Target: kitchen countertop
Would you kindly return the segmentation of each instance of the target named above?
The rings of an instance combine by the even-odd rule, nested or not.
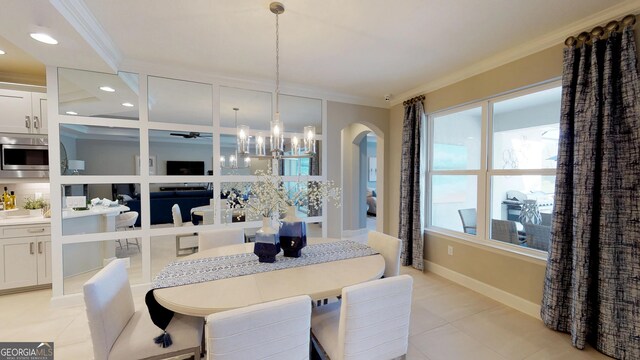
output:
[[[8,216],[0,218],[0,226],[20,225],[41,224],[50,224],[50,218],[45,218],[41,216],[37,217],[21,216]]]

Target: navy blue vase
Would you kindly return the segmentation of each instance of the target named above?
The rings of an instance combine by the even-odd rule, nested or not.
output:
[[[272,263],[276,261],[276,256],[281,250],[278,232],[270,226],[270,218],[265,217],[263,220],[263,226],[256,232],[254,248],[254,254],[258,256],[260,262]]]
[[[290,206],[288,210],[287,215],[282,221],[282,225],[279,231],[280,245],[286,257],[300,257],[302,249],[307,245],[306,227],[306,223],[296,216],[296,206]]]

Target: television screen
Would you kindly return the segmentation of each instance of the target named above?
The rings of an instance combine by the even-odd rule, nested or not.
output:
[[[167,161],[167,175],[205,175],[205,166],[204,161]]]

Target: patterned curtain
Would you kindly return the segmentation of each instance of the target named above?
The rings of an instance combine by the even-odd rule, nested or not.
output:
[[[541,317],[548,327],[571,334],[573,346],[582,349],[587,341],[601,352],[619,359],[640,359],[640,149],[639,88],[634,35],[632,28],[627,26],[622,33],[613,32],[607,39],[594,39],[593,45],[566,48],[564,54],[563,91],[552,239],[546,271]]]
[[[415,269],[423,270],[423,248],[422,193],[423,174],[421,174],[421,153],[420,149],[421,137],[421,125],[424,115],[423,96],[405,102],[402,145],[400,196],[399,223],[399,232],[398,236],[402,241],[402,252],[401,259],[403,266],[412,265]]]

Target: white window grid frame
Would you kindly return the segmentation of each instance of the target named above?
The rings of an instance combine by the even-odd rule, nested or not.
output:
[[[477,208],[476,234],[475,235],[431,225],[432,205],[430,200],[425,202],[423,206],[425,217],[425,232],[430,233],[441,234],[454,239],[472,243],[481,247],[487,247],[527,256],[534,259],[547,261],[548,252],[491,239],[490,232],[490,220],[492,219],[489,208],[492,192],[491,186],[493,177],[498,176],[524,176],[528,175],[543,176],[556,176],[556,169],[494,169],[492,164],[493,144],[493,105],[499,102],[562,86],[561,79],[553,79],[548,81],[464,104],[453,106],[446,109],[428,114],[421,127],[428,130],[422,135],[423,145],[422,150],[427,156],[425,184],[427,193],[431,199],[432,190],[432,176],[437,175],[467,175],[476,176]],[[479,169],[467,170],[433,170],[434,118],[445,116],[468,110],[481,107],[481,125],[480,164]]]

